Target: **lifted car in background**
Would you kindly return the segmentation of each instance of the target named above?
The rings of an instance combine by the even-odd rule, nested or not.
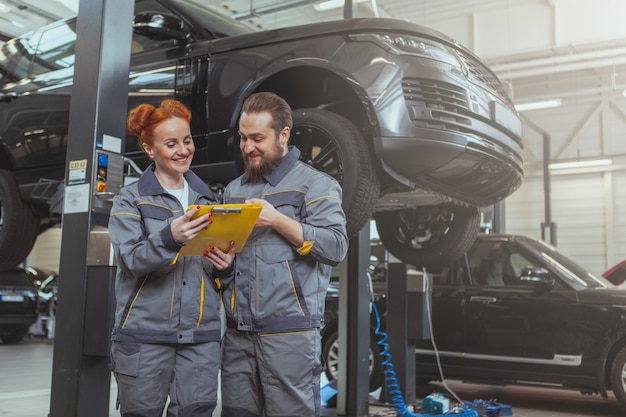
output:
[[[617,286],[622,286],[626,281],[626,261],[625,259],[612,267],[601,275],[610,282]]]
[[[29,275],[24,269],[19,268],[0,272],[0,340],[7,344],[12,344],[19,343],[28,332],[29,326],[37,320],[38,314],[38,303],[37,288]]]
[[[347,216],[349,236],[355,236],[374,214],[385,247],[407,263],[422,264],[458,258],[470,247],[480,228],[479,207],[489,206],[507,197],[520,186],[523,176],[521,121],[504,86],[492,71],[469,50],[434,30],[399,20],[372,18],[349,19],[259,32],[197,4],[179,0],[136,0],[128,102],[129,108],[141,103],[157,104],[165,98],[176,98],[190,106],[196,151],[192,169],[215,189],[221,188],[241,172],[237,121],[244,98],[257,91],[273,91],[285,98],[295,112],[291,140],[302,152],[301,159],[336,178],[343,186],[343,206]],[[10,40],[0,50],[0,269],[8,269],[26,258],[39,232],[59,222],[63,195],[70,102],[75,58],[76,19],[68,19]],[[150,162],[129,134],[124,155],[143,170]]]
[[[435,358],[440,357],[444,378],[469,382],[493,384],[520,384],[576,390],[586,394],[599,393],[605,398],[610,389],[622,407],[626,408],[626,291],[616,288],[603,278],[594,276],[558,250],[545,242],[524,236],[504,235],[480,235],[468,253],[459,260],[428,271],[433,274],[432,309],[433,342],[428,340],[418,340],[416,347],[416,376],[418,384],[442,379]],[[327,298],[326,324],[322,331],[325,358],[328,364],[327,375],[330,380],[336,379],[337,333],[336,288]],[[371,368],[370,387],[382,383],[382,371],[375,341],[379,339],[372,332],[370,345],[372,352],[371,363],[379,368]],[[384,325],[388,328],[385,291],[380,272],[375,282],[375,301]]]

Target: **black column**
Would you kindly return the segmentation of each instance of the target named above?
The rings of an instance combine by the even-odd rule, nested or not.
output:
[[[410,304],[407,290],[408,286],[407,265],[391,258],[388,263],[387,276],[387,324],[388,342],[390,346],[389,351],[396,375],[400,393],[395,393],[402,396],[405,402],[409,405],[415,402],[416,396],[415,365],[416,367],[415,350],[416,344],[410,333],[409,316],[414,310]],[[394,393],[390,392],[385,384],[381,394],[381,399],[387,402],[392,402]]]
[[[369,385],[369,352],[370,340],[369,301],[370,293],[367,275],[367,271],[369,264],[370,246],[369,223],[355,238],[351,239],[347,258],[342,265],[340,271],[339,312],[339,375],[337,399],[337,416],[359,417],[368,415]]]
[[[133,12],[134,2],[129,0],[80,0],[78,13],[75,72],[70,111],[62,234],[56,333],[54,346],[50,417],[109,417],[110,373],[108,369],[108,331],[112,300],[112,266],[104,262],[99,266],[89,265],[87,261],[89,249],[95,250],[90,234],[106,231],[108,216],[105,204],[94,196],[93,180],[97,166],[96,152],[106,135],[104,148],[121,157],[124,147]],[[86,170],[85,179],[75,176],[68,182],[69,167],[84,166]],[[96,264],[101,260],[96,253]]]

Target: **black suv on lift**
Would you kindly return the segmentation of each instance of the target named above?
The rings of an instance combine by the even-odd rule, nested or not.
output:
[[[192,169],[213,186],[221,187],[240,173],[237,121],[243,99],[255,91],[273,91],[284,97],[295,111],[291,142],[301,149],[303,159],[340,180],[351,237],[374,215],[385,246],[399,258],[416,265],[458,257],[468,249],[479,231],[480,208],[504,199],[520,186],[523,177],[521,122],[500,80],[473,53],[436,31],[398,20],[369,18],[344,20],[259,32],[201,6],[181,0],[136,0],[128,106],[144,102],[156,103],[173,96],[189,105],[194,115],[192,130],[197,147]],[[59,222],[63,189],[76,30],[75,19],[67,19],[8,41],[0,51],[0,269],[8,269],[26,258],[39,232]],[[142,170],[149,163],[132,138],[126,141],[125,155]]]

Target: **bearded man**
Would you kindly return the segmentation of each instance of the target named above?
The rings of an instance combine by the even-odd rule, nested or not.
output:
[[[239,123],[240,147],[246,172],[228,185],[224,195],[224,203],[262,203],[263,209],[243,251],[235,256],[235,281],[222,291],[228,327],[223,342],[222,383],[222,417],[296,416],[320,416],[320,375],[323,370],[320,331],[323,321],[324,303],[332,267],[338,265],[346,255],[348,247],[345,215],[341,207],[342,189],[334,179],[299,160],[300,151],[288,143],[293,122],[291,109],[285,100],[273,93],[262,92],[250,95],[243,104]]]

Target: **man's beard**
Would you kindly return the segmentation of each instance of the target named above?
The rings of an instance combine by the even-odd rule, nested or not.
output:
[[[252,183],[257,183],[262,181],[264,175],[268,173],[279,163],[282,158],[282,148],[278,145],[275,149],[275,153],[269,157],[263,156],[259,164],[257,165],[250,165],[247,155],[243,155],[244,166],[249,179]]]

